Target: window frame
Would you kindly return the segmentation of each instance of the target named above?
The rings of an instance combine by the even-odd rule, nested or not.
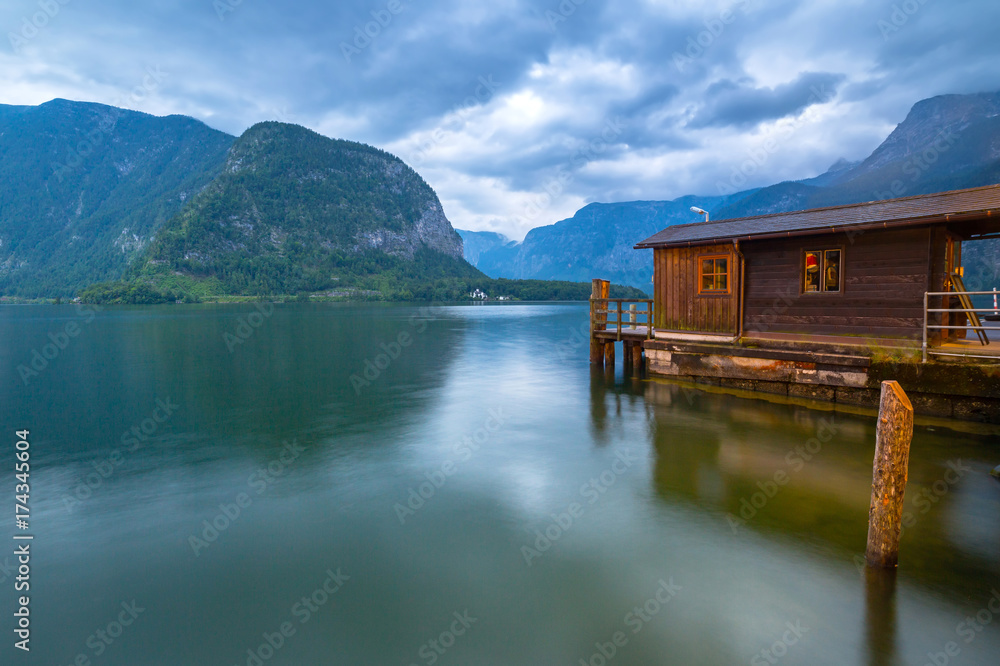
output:
[[[801,295],[819,295],[836,296],[844,293],[845,287],[844,271],[846,251],[844,246],[821,245],[811,248],[807,246],[801,250],[799,287]],[[837,291],[829,291],[825,289],[825,282],[823,278],[827,263],[827,253],[835,251],[840,253]],[[819,283],[820,289],[813,291],[806,290],[806,258],[808,254],[815,254],[820,255],[822,262],[819,268]]]
[[[696,259],[696,276],[699,296],[728,296],[732,294],[732,255],[727,253],[713,253],[711,254],[698,255]],[[726,280],[726,290],[712,289],[703,289],[703,277],[708,274],[702,272],[702,262],[706,260],[712,260],[714,270],[714,261],[723,258],[726,262],[726,268],[725,272]],[[712,277],[724,274],[722,273],[712,272]]]

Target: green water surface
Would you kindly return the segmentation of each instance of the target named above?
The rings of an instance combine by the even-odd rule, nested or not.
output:
[[[260,306],[242,304],[90,309],[71,306],[0,306],[0,424],[7,443],[0,454],[0,503],[9,512],[0,532],[1,663],[5,664],[166,666],[420,664],[1000,664],[1000,484],[988,474],[1000,461],[1000,437],[993,431],[918,424],[912,445],[899,573],[867,577],[857,563],[866,543],[875,416],[702,390],[659,381],[593,373],[586,359],[586,305],[418,306],[299,304]],[[31,653],[14,649],[15,534],[32,534],[30,570]],[[14,444],[19,429],[31,430],[30,529],[14,527]]]

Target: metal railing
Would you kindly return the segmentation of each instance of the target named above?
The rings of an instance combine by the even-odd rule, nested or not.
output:
[[[989,344],[988,331],[995,331],[1000,335],[1000,322],[995,326],[986,326],[979,318],[980,314],[991,317],[1000,316],[1000,309],[989,307],[933,308],[929,307],[931,297],[942,297],[949,296],[958,298],[961,305],[966,306],[972,306],[970,296],[999,296],[1000,292],[994,291],[965,291],[925,292],[923,307],[924,311],[922,341],[922,360],[926,363],[929,355],[961,357],[1000,360],[1000,356],[979,355],[971,353],[934,351],[929,348],[928,341],[928,333],[930,329],[945,331],[952,330],[974,331],[984,347]],[[966,313],[968,323],[960,326],[955,325],[933,324],[929,322],[929,315],[942,313]]]
[[[640,329],[645,328],[644,334],[646,339],[653,339],[654,308],[652,299],[633,299],[591,298],[590,302],[591,314],[590,319],[592,332],[616,330],[616,340],[621,340],[623,329],[628,334],[634,333],[639,334],[643,333]],[[646,308],[641,311],[635,307],[639,304],[645,304]],[[629,304],[629,309],[623,309],[623,304]],[[628,321],[623,320],[624,315],[628,315]],[[615,315],[613,321],[608,315]],[[610,308],[611,304],[615,304],[615,309]],[[646,317],[639,321],[638,317]]]

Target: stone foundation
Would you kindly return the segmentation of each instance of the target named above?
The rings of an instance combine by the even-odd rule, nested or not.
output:
[[[647,370],[652,374],[676,378],[723,387],[812,399],[872,408],[878,408],[881,381],[891,379],[897,380],[906,392],[917,414],[996,424],[1000,424],[1000,364],[990,365],[953,364],[949,363],[879,362],[857,352],[833,353],[820,348],[795,350],[692,343],[657,339],[647,341],[644,346]]]

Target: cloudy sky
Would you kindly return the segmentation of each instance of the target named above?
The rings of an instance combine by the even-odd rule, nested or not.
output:
[[[417,169],[436,190],[457,228],[499,231],[519,240],[528,229],[567,218],[588,202],[671,198],[814,176],[842,157],[854,160],[867,156],[920,99],[940,94],[1000,91],[1000,4],[993,0],[824,0],[796,2],[757,0],[493,0],[489,3],[452,0],[4,0],[0,9],[0,104],[38,104],[57,97],[119,105],[155,114],[184,113],[235,135],[260,120],[276,119],[305,125],[327,136],[362,141],[392,151]]]

